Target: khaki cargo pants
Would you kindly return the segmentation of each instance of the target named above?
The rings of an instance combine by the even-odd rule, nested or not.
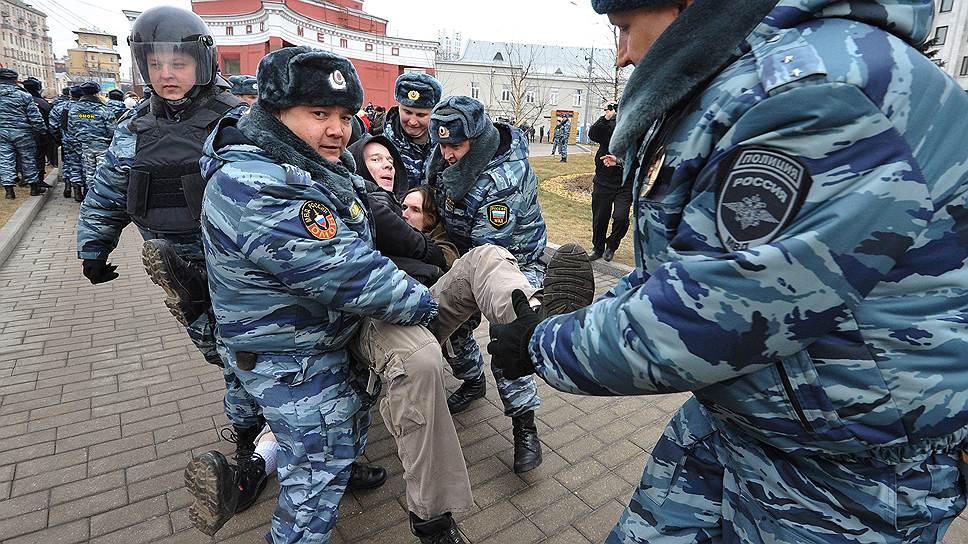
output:
[[[515,258],[504,248],[488,245],[475,248],[456,261],[451,269],[430,290],[439,304],[439,315],[429,328],[399,326],[371,319],[365,321],[356,340],[351,348],[357,357],[370,363],[371,367],[384,380],[386,393],[380,404],[380,410],[388,429],[396,441],[404,472],[409,510],[424,520],[446,513],[466,511],[473,507],[469,478],[454,424],[447,406],[443,375],[447,365],[442,356],[440,343],[478,310],[492,323],[508,323],[515,318],[510,296],[514,289],[521,289],[529,297],[537,292],[519,271]]]

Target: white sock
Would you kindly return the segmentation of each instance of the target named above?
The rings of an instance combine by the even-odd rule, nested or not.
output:
[[[278,447],[278,442],[271,440],[265,440],[258,443],[255,450],[255,453],[260,454],[265,461],[265,467],[266,473],[270,475],[274,473],[276,469],[276,459]]]

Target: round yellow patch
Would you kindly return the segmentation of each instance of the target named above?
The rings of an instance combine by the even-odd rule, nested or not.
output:
[[[444,126],[440,126],[438,130],[438,134],[440,138],[449,138],[450,134],[449,130]]]

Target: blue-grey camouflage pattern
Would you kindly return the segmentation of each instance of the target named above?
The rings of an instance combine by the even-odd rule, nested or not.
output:
[[[68,111],[67,132],[71,134],[79,151],[81,162],[81,176],[72,178],[72,183],[79,186],[86,186],[89,180],[93,180],[96,174],[97,168],[102,162],[112,139],[116,125],[114,113],[95,96],[85,96],[71,104]]]
[[[120,119],[124,114],[128,112],[128,108],[123,101],[111,99],[107,99],[105,104],[113,113],[116,121]]]
[[[217,128],[205,145],[201,174],[208,180],[202,208],[202,228],[211,295],[218,328],[220,354],[241,379],[244,388],[257,400],[269,425],[280,443],[280,495],[268,541],[279,543],[328,543],[352,462],[362,451],[368,419],[359,396],[349,382],[350,360],[347,348],[365,316],[403,325],[427,324],[437,314],[437,304],[428,289],[405,274],[374,249],[363,180],[340,165],[331,165],[323,179],[313,179],[309,173],[291,165],[278,163],[256,145],[237,143],[213,150]],[[253,371],[239,371],[235,356],[239,350],[259,354]],[[354,189],[354,202],[348,203],[334,195],[328,187],[334,183]]]
[[[570,120],[555,127],[553,139],[553,146],[552,155],[557,150],[563,160],[568,158],[568,145],[571,129],[571,124]]]
[[[454,377],[463,380],[479,379],[484,373],[484,359],[478,343],[473,334],[481,324],[482,316],[478,313],[459,327],[450,337],[443,351],[445,359],[451,367]],[[514,417],[537,409],[541,403],[534,378],[529,376],[511,380],[504,378],[502,370],[492,365],[491,370],[496,382],[505,415],[509,417]],[[533,287],[541,288],[544,280],[544,268],[539,262],[522,268],[522,273]]]
[[[39,172],[37,168],[35,135],[46,133],[46,127],[39,109],[30,94],[11,84],[0,84],[0,182],[4,186],[15,186],[18,168],[25,182],[33,184],[41,181]]]
[[[48,126],[51,134],[61,142],[62,153],[61,176],[65,184],[78,185],[82,182],[81,158],[76,141],[62,122],[64,110],[70,108],[76,101],[66,99],[55,102],[48,117]]]
[[[77,253],[79,259],[107,259],[118,243],[122,231],[131,221],[127,208],[128,174],[134,159],[138,137],[127,128],[133,116],[127,115],[118,123],[103,162],[98,168],[80,210],[77,228]],[[185,329],[187,333],[207,362],[222,366],[226,385],[224,403],[226,416],[233,425],[246,428],[257,424],[261,408],[240,385],[231,368],[219,358],[216,343],[216,322],[210,309],[201,315]],[[139,228],[143,239],[165,239],[172,243],[177,254],[185,260],[199,264],[204,261],[201,233],[176,234],[155,232]],[[240,115],[244,110],[241,106],[230,111],[228,115]]]
[[[537,179],[528,160],[528,142],[517,128],[502,125],[501,129],[509,131],[511,135],[509,148],[491,160],[474,185],[461,200],[448,197],[448,187],[433,186],[436,203],[449,238],[463,254],[475,247],[491,244],[506,248],[517,260],[520,268],[533,286],[539,287],[543,284],[544,268],[538,260],[543,253],[547,242],[547,233],[537,196]],[[479,315],[461,326],[450,338],[450,349],[444,349],[445,357],[459,379],[479,378],[483,374],[484,360],[479,346],[472,333],[481,324]],[[541,402],[533,376],[505,381],[500,371],[492,366],[506,415],[513,416],[537,409]],[[502,226],[494,226],[489,210],[490,206],[504,206],[505,216]]]
[[[398,105],[390,108],[387,112],[383,129],[383,133],[396,147],[403,161],[407,174],[409,189],[426,184],[426,168],[434,148],[433,142],[429,138],[425,144],[421,145],[411,140],[409,136],[404,133],[400,124]]]
[[[590,308],[541,322],[532,338],[531,353],[539,374],[556,389],[592,395],[630,395],[693,391],[695,397],[673,419],[627,509],[607,542],[694,542],[718,522],[728,542],[936,542],[965,505],[965,465],[959,461],[968,433],[968,237],[968,163],[964,146],[968,99],[958,85],[906,42],[922,42],[931,30],[934,3],[929,0],[782,0],[748,38],[738,59],[718,73],[662,139],[667,159],[650,193],[642,180],[651,163],[649,138],[626,156],[627,174],[634,175],[636,270]],[[750,145],[776,150],[802,163],[813,178],[799,211],[767,242],[730,250],[717,230],[717,192],[722,182],[721,161]]]

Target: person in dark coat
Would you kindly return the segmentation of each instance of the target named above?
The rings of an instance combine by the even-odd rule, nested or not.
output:
[[[35,134],[35,140],[37,148],[36,157],[37,166],[39,174],[43,179],[48,159],[53,164],[57,163],[56,148],[52,143],[50,133],[46,131],[41,134]],[[34,102],[40,111],[46,128],[52,105],[40,95],[43,88],[42,82],[36,78],[30,77],[23,81],[23,87],[32,97]],[[49,186],[41,179],[41,186],[49,188]]]
[[[370,209],[376,232],[376,248],[384,255],[389,258],[402,270],[425,285],[430,286],[442,275],[446,268],[446,261],[439,247],[425,234],[411,228],[404,219],[400,202],[408,189],[407,173],[401,156],[391,141],[384,136],[367,134],[348,147],[357,165],[357,173],[365,180]]]
[[[601,257],[610,262],[629,228],[629,215],[632,197],[632,184],[623,184],[622,167],[618,164],[615,156],[609,154],[609,144],[616,124],[617,104],[610,101],[605,107],[603,115],[589,128],[589,138],[600,145],[595,156],[596,173],[593,179],[592,202],[592,235],[593,251],[589,257],[592,261]],[[607,233],[610,217],[612,221],[611,234]]]

